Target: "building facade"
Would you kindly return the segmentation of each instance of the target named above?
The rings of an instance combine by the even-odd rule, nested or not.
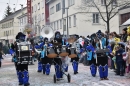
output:
[[[128,20],[129,18],[130,20],[130,6],[126,6],[128,7],[124,7],[120,9],[119,10],[119,19],[120,31],[121,34],[122,30],[123,29],[126,27],[128,26],[126,25],[127,26],[122,26],[122,24]]]
[[[17,16],[19,23],[19,32],[23,32],[24,34],[25,26],[28,24],[27,19],[27,13],[23,13],[25,14],[21,14],[18,18]]]
[[[27,12],[26,6],[25,8],[18,10],[13,13],[9,16],[0,21],[0,41],[5,42],[5,40],[7,44],[7,40],[9,44],[10,43],[14,42],[15,38],[15,37],[20,30],[19,26],[20,28],[19,24],[21,23],[18,19],[19,16]]]
[[[32,4],[31,2],[32,8],[32,22],[33,20],[32,24],[35,30],[36,35],[39,36],[40,34],[41,29],[42,29],[45,24],[45,0],[32,0]]]
[[[65,34],[67,33],[67,29],[68,27],[68,31],[70,35],[72,34],[76,34],[86,36],[96,32],[99,30],[102,30],[100,31],[105,32],[107,29],[106,23],[104,23],[104,22],[101,18],[99,13],[97,9],[93,7],[90,8],[91,11],[89,12],[85,11],[87,10],[82,11],[81,9],[76,9],[78,8],[83,4],[82,0],[46,0],[46,4],[49,4],[49,21],[51,26],[53,27],[54,31],[59,31],[63,34],[64,33]],[[119,18],[117,14],[115,17],[111,19],[110,24],[110,32],[115,31],[118,33],[119,33],[119,22],[118,24]],[[102,8],[101,13],[105,15],[104,7],[102,2],[102,0],[98,0],[102,4],[100,4]],[[63,32],[63,27],[65,31]],[[65,8],[63,11],[62,8]],[[62,14],[63,12],[63,16]],[[68,22],[68,26],[67,24]]]

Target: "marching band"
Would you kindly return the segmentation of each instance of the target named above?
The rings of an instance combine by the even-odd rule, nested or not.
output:
[[[122,57],[124,52],[126,52],[126,57],[127,55],[127,51],[128,53],[130,48],[129,46],[129,42],[128,44],[125,42],[130,40],[130,27],[124,29],[124,33],[128,33],[120,38],[115,34],[113,32],[114,36],[114,40],[112,37],[111,38],[112,34],[109,34],[109,37],[104,34],[99,30],[98,32],[91,35],[92,36],[87,36],[87,39],[85,40],[81,37],[78,38],[74,36],[69,37],[69,38],[62,36],[60,32],[55,32],[53,40],[52,38],[51,40],[53,32],[49,27],[47,30],[42,29],[44,30],[41,33],[43,37],[38,38],[40,39],[39,41],[35,41],[35,39],[31,38],[27,40],[25,39],[26,35],[25,35],[21,32],[18,33],[16,37],[16,43],[15,41],[13,45],[11,45],[10,53],[13,57],[13,61],[15,65],[16,71],[16,73],[18,77],[19,85],[30,86],[29,79],[28,65],[32,62],[32,52],[36,52],[38,54],[37,58],[38,62],[38,71],[36,72],[43,72],[43,74],[49,75],[50,73],[51,66],[54,65],[55,69],[54,79],[54,83],[55,83],[61,79],[62,79],[64,74],[68,77],[67,78],[69,83],[71,81],[71,77],[69,73],[67,74],[69,67],[69,63],[71,60],[74,73],[74,74],[78,74],[78,65],[83,56],[87,56],[86,58],[89,62],[90,68],[90,72],[93,77],[95,77],[97,72],[97,68],[99,71],[99,75],[101,80],[108,80],[108,58],[111,58],[111,56],[113,60],[115,56],[116,57],[115,66],[116,71],[116,75],[120,75],[123,76],[124,74],[124,69],[123,65],[119,64],[122,62],[123,63]],[[127,60],[128,57],[123,58]]]

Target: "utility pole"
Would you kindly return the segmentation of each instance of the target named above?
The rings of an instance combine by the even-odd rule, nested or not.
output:
[[[68,21],[68,9],[70,8],[65,8],[67,13],[67,37],[69,37],[69,32]]]
[[[64,37],[64,23],[63,12],[63,8],[64,10],[63,5],[63,0],[61,0],[62,4],[62,23],[63,35]]]

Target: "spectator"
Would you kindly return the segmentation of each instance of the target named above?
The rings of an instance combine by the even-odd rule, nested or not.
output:
[[[122,31],[121,40],[122,42],[126,42],[127,40],[127,28],[124,28]]]

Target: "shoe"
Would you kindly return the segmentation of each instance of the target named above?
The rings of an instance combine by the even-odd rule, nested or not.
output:
[[[29,86],[31,84],[29,83],[25,84],[23,85],[25,86]]]
[[[100,78],[100,80],[104,80],[104,78]]]
[[[38,70],[37,72],[43,72],[39,70]]]
[[[23,83],[19,82],[19,85],[23,85]]]
[[[104,80],[110,80],[108,78],[104,78]]]

